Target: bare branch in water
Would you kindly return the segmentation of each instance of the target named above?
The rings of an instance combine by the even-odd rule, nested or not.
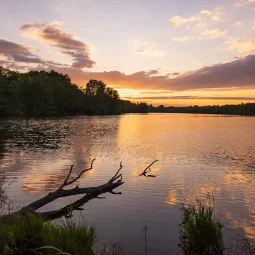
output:
[[[93,169],[93,164],[96,159],[93,159],[91,163],[91,164],[90,168],[85,169],[80,172],[77,177],[70,181],[69,180],[71,174],[73,169],[73,165],[72,165],[66,178],[64,182],[59,188],[59,190],[60,190],[69,185],[70,185],[75,182],[86,172],[92,169]]]
[[[84,204],[93,199],[103,199],[106,198],[99,195],[106,193],[117,194],[121,194],[121,192],[114,192],[113,190],[120,186],[124,183],[122,180],[122,174],[119,172],[122,168],[122,163],[120,163],[120,167],[116,173],[109,181],[102,185],[94,187],[80,187],[77,185],[76,187],[68,189],[63,189],[74,183],[87,171],[93,169],[93,164],[96,159],[93,159],[89,168],[83,170],[72,180],[70,180],[71,175],[73,170],[73,166],[72,165],[65,180],[61,186],[56,190],[47,194],[47,195],[22,208],[18,211],[8,215],[25,214],[29,212],[33,212],[41,215],[47,219],[52,220],[63,216],[70,217],[72,211],[77,210],[83,210],[82,207]],[[35,212],[40,208],[60,198],[77,195],[80,195],[83,194],[83,197],[68,205],[60,209],[52,211],[44,212]]]
[[[154,160],[156,161],[153,161],[150,165],[146,167],[144,171],[139,175],[138,174],[138,178],[139,176],[152,177],[156,177],[156,175],[147,175],[149,171],[150,172],[151,171],[150,167],[156,162],[159,160]]]
[[[117,175],[122,167],[121,163],[120,165],[121,167],[111,179],[106,183],[100,186],[96,187],[93,191],[88,193],[83,197],[82,198],[77,200],[73,203],[69,204],[66,206],[62,208],[57,210],[40,213],[43,217],[47,219],[52,220],[59,218],[63,216],[70,215],[70,211],[79,210],[81,210],[81,207],[86,203],[93,199],[102,199],[106,198],[98,196],[105,193],[117,194],[121,194],[121,192],[114,192],[113,190],[118,187],[122,185],[124,182],[122,182],[122,174]]]

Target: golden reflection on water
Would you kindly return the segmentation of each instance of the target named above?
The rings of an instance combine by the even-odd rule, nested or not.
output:
[[[33,194],[39,194],[46,190],[49,191],[53,191],[57,189],[63,182],[69,171],[70,167],[69,165],[68,167],[68,161],[66,161],[62,160],[62,161],[52,164],[48,166],[44,166],[43,168],[39,168],[33,167],[30,169],[28,171],[23,177],[24,182],[23,187],[28,193]],[[82,169],[76,169],[74,166],[73,171],[71,177],[76,177],[77,175]],[[93,171],[89,171],[84,174],[83,178],[88,178],[88,176],[93,174]],[[63,165],[67,167],[65,169],[61,169]],[[57,171],[53,172],[53,169]]]
[[[170,189],[168,193],[168,196],[166,198],[164,202],[167,204],[172,205],[174,205],[178,203],[179,199],[177,199],[177,193],[176,189]]]
[[[254,191],[255,183],[254,178],[250,178],[246,175],[240,170],[238,171],[224,173],[224,182],[216,184],[199,183],[197,182],[189,187],[184,182],[185,177],[179,174],[175,186],[171,185],[167,195],[164,202],[169,205],[178,205],[184,201],[188,203],[194,203],[196,196],[200,195],[198,198],[205,202],[205,195],[209,193],[219,199],[219,194],[223,193],[226,197],[225,199],[233,202],[240,203],[242,200],[242,208],[240,208],[231,212],[230,211],[226,211],[225,215],[221,215],[224,211],[224,207],[228,206],[227,202],[219,206],[216,204],[218,216],[225,216],[229,223],[233,229],[239,228],[244,230],[245,234],[250,238],[255,238],[255,207],[254,200],[255,196]],[[246,217],[242,218],[244,214],[251,215],[251,219]],[[229,192],[224,194],[224,191],[229,191]]]

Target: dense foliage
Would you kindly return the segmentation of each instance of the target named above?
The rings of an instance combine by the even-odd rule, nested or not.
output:
[[[48,72],[46,71],[30,71],[26,73],[22,73],[5,68],[0,67],[0,116],[56,116],[67,115],[90,114],[94,115],[117,114],[132,112],[148,112],[148,107],[146,103],[137,104],[129,101],[121,100],[117,91],[107,86],[102,81],[90,80],[87,84],[85,89],[81,89],[76,85],[72,83],[70,77],[52,70]]]
[[[220,105],[206,106],[196,106],[178,107],[168,106],[170,107],[165,107],[161,105],[157,107],[150,106],[149,109],[150,112],[154,112],[173,113],[192,113],[213,114],[221,114],[240,115],[244,115],[255,116],[255,103],[247,103],[245,104],[241,103],[243,104],[233,105],[226,105],[218,106]]]

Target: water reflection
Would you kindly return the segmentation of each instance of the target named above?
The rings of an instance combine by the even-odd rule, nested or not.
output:
[[[20,176],[23,180],[23,188],[30,193],[38,193],[41,191],[48,191],[56,189],[61,183],[65,177],[71,165],[75,165],[73,173],[78,172],[89,164],[92,156],[103,156],[104,150],[107,151],[106,145],[116,146],[119,120],[117,116],[114,122],[104,117],[86,117],[86,120],[79,118],[52,119],[44,120],[40,119],[36,120],[7,120],[1,122],[0,131],[0,155],[8,156],[7,160],[1,161],[1,169],[8,172],[9,175]],[[85,176],[90,175],[94,172],[86,172]],[[1,153],[5,149],[7,153]]]
[[[127,251],[141,251],[143,247],[142,242],[137,242],[141,235],[141,230],[146,224],[149,230],[150,254],[165,254],[169,252],[177,252],[178,232],[178,224],[180,220],[179,204],[185,200],[194,201],[196,197],[203,199],[207,191],[215,197],[216,209],[226,227],[226,234],[229,238],[236,232],[244,232],[251,237],[255,237],[255,154],[255,139],[254,118],[240,117],[236,116],[232,117],[176,114],[154,114],[140,115],[136,114],[108,117],[73,117],[58,119],[34,120],[8,120],[0,122],[0,161],[1,169],[9,176],[17,180],[12,187],[12,195],[16,201],[28,202],[40,197],[46,192],[56,189],[63,181],[71,164],[75,166],[74,170],[79,171],[90,164],[91,158],[97,158],[93,170],[86,173],[80,181],[80,185],[87,186],[98,185],[106,181],[115,173],[119,166],[119,162],[123,161],[123,175],[125,183],[121,188],[122,196],[113,196],[107,195],[107,200],[92,201],[82,214],[88,221],[95,221],[102,228],[106,229],[107,233],[103,242],[110,244],[117,236]],[[151,167],[153,172],[158,178],[136,178],[154,159],[160,160]],[[57,205],[49,205],[50,210],[54,206],[60,206],[65,202],[59,201]]]

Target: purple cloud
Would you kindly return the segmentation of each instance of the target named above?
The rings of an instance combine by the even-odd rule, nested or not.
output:
[[[8,61],[20,62],[27,63],[38,63],[40,64],[44,62],[38,57],[38,56],[31,53],[30,50],[30,49],[32,49],[27,46],[13,42],[2,39],[0,39],[0,55],[1,55],[7,58]]]
[[[66,33],[58,27],[52,23],[46,24],[35,23],[33,24],[27,24],[23,25],[20,29],[27,32],[32,31],[36,31],[40,39],[50,42],[54,47],[60,48],[62,53],[70,56],[73,58],[73,62],[72,67],[77,68],[85,68],[83,67],[89,68],[94,67],[95,63],[90,57],[90,51],[88,45],[79,40],[75,39],[74,35]],[[33,36],[33,32],[32,34],[31,36]]]

